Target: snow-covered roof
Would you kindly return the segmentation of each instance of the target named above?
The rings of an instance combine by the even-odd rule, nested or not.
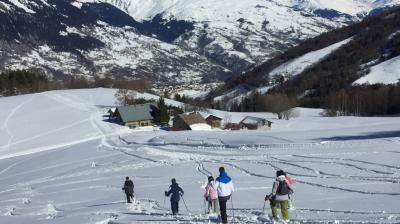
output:
[[[263,118],[248,116],[247,116],[239,123],[252,124],[258,124],[256,123],[265,122],[263,121],[271,123],[273,122],[267,120]]]
[[[186,114],[181,114],[177,116],[182,119],[188,126],[195,124],[203,123],[205,124],[206,122],[203,116],[199,113],[190,113]]]

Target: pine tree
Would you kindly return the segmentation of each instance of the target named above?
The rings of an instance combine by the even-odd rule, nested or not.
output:
[[[163,97],[160,97],[158,101],[157,102],[157,107],[158,107],[154,113],[154,119],[156,123],[163,125],[168,124],[170,117],[168,113],[168,108],[166,105]]]

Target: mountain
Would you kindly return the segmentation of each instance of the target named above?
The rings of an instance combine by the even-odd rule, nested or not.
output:
[[[267,92],[274,93],[283,93],[296,96],[301,106],[320,107],[326,107],[331,104],[332,96],[347,94],[351,96],[360,95],[365,98],[365,102],[372,102],[373,95],[387,96],[385,102],[392,98],[380,108],[394,113],[400,110],[397,105],[390,110],[390,105],[399,101],[400,61],[400,6],[383,13],[366,18],[361,22],[353,25],[329,32],[308,40],[270,60],[237,78],[231,80],[210,95],[214,100],[230,99],[238,101],[256,91],[262,94]],[[385,88],[385,85],[392,85]]]
[[[1,0],[0,5],[0,18],[2,22],[0,38],[0,70],[10,69],[35,68],[57,77],[65,77],[65,75],[106,76],[150,79],[159,88],[182,85],[192,88],[201,84],[219,83],[252,68],[311,37],[355,22],[369,14],[400,3],[400,0],[384,1],[359,0],[345,1],[311,0],[307,1],[295,0],[249,0],[245,1],[237,0],[224,1],[198,0],[187,1],[183,0],[50,0]]]
[[[118,8],[106,3],[83,3],[57,0],[49,1],[40,0],[26,1],[0,1],[0,18],[2,22],[0,36],[1,41],[0,48],[1,59],[0,64],[1,69],[26,69],[33,68],[44,71],[48,74],[58,77],[64,77],[68,75],[81,75],[89,77],[98,76],[106,76],[144,78],[166,84],[201,82],[209,78],[214,82],[229,73],[222,67],[209,62],[205,57],[167,42],[169,39],[173,39],[191,28],[191,24],[184,22],[166,22],[154,19],[149,22],[138,22]],[[178,27],[169,33],[165,27]]]

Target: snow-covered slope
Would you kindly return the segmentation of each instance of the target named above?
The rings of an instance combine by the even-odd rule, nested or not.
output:
[[[280,79],[289,80],[302,73],[306,69],[311,67],[321,61],[327,57],[333,52],[343,46],[349,43],[353,38],[349,38],[347,39],[331,45],[322,49],[316,51],[312,51],[306,54],[282,64],[271,71],[268,75],[272,79]],[[241,85],[236,88],[225,93],[220,96],[214,98],[214,101],[223,101],[228,99],[228,104],[233,102],[240,103],[243,97],[248,97],[252,93],[256,91],[262,94],[267,93],[269,89],[273,88],[275,84],[272,84],[267,86],[255,88],[252,88],[245,85],[241,86]]]
[[[369,74],[366,75],[355,81],[353,84],[387,84],[395,84],[399,82],[400,80],[400,56],[398,56],[371,67],[370,70]]]
[[[361,16],[366,13],[368,13],[376,9],[394,6],[400,3],[400,1],[396,0],[337,0],[333,1],[325,0],[292,0],[297,6],[299,8],[309,10],[332,10],[343,13],[353,16]],[[333,11],[330,13],[334,13]]]
[[[230,223],[272,223],[268,204],[263,211],[264,196],[270,193],[276,170],[283,169],[294,179],[295,192],[293,196],[294,206],[290,214],[293,223],[398,223],[400,216],[397,206],[400,198],[399,184],[400,135],[399,131],[400,121],[399,117],[375,117],[371,118],[341,117],[319,117],[320,110],[300,108],[300,117],[287,121],[279,121],[270,113],[232,113],[211,110],[215,114],[235,122],[248,115],[266,118],[274,122],[271,130],[247,131],[224,131],[220,130],[171,132],[157,130],[152,127],[130,130],[103,120],[104,111],[114,104],[114,90],[104,89],[54,91],[15,97],[0,97],[0,200],[0,223],[37,224],[47,223],[58,224],[83,223],[105,224],[116,223],[124,224],[135,223],[208,223],[218,222],[214,215],[204,215],[204,184],[208,175],[217,175],[219,166],[225,166],[236,187],[228,211]],[[174,176],[185,192],[183,198],[188,210],[181,200],[180,216],[175,217],[170,215],[168,199],[163,194]],[[121,190],[125,176],[130,176],[135,184],[135,204],[124,204],[125,196]]]
[[[115,106],[116,100],[114,96],[116,89],[100,89],[85,90],[54,91],[30,95],[2,98],[0,98],[0,106],[2,109],[0,113],[0,159],[12,156],[28,154],[52,149],[97,139],[103,136],[104,133],[100,131],[100,127],[109,129],[106,134],[117,135],[129,131],[128,129],[102,121],[103,115],[107,115],[107,109]],[[136,98],[157,99],[157,96],[145,93],[137,93]],[[177,106],[182,106],[180,103],[166,99],[166,103]],[[35,121],[32,121],[32,117],[35,117]]]
[[[294,77],[302,73],[306,69],[319,62],[328,56],[334,51],[350,42],[353,38],[350,38],[343,41],[334,44],[322,49],[315,51],[310,52],[304,55],[283,64],[271,71],[269,74],[270,78],[278,75],[286,77]]]

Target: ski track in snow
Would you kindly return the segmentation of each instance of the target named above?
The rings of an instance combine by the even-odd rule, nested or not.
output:
[[[32,102],[36,95],[34,94],[27,100],[26,100],[19,104],[11,110],[7,117],[0,128],[1,129],[5,130],[7,134],[9,137],[7,144],[4,146],[0,147],[0,150],[9,148],[14,137],[13,133],[9,130],[8,124],[11,119],[16,113],[19,110],[24,106],[29,103]]]
[[[364,191],[345,188],[341,187],[326,185],[301,180],[296,178],[296,182],[299,183],[308,185],[316,187],[325,188],[343,191],[347,192],[351,192],[363,194],[379,195],[383,195],[396,196],[400,195],[400,192],[380,192]],[[251,172],[248,170],[232,163],[220,161],[213,161],[219,163],[228,165],[233,168],[239,170],[243,173],[247,175],[257,177],[271,179],[273,180],[275,178],[272,176],[266,176],[264,175]],[[282,168],[277,167],[273,167],[276,169],[274,170],[279,170]],[[292,175],[292,173],[288,172],[288,174]]]
[[[231,143],[217,137],[187,137],[185,141],[167,142],[160,134],[145,141],[128,141],[122,135],[111,130],[108,123],[102,121],[102,110],[94,105],[94,98],[91,94],[88,101],[70,94],[50,93],[44,95],[71,108],[91,115],[88,119],[83,120],[15,142],[9,141],[8,146],[55,133],[60,130],[72,128],[81,123],[88,122],[98,138],[92,141],[97,143],[98,155],[51,164],[44,164],[28,170],[17,169],[26,162],[41,158],[47,158],[51,153],[67,151],[76,146],[65,146],[53,151],[43,152],[11,163],[0,171],[1,182],[26,176],[36,176],[36,178],[10,184],[2,184],[0,188],[0,198],[5,199],[0,202],[0,221],[2,215],[15,217],[26,216],[35,216],[56,221],[71,214],[81,215],[95,223],[145,223],[210,223],[210,219],[196,210],[191,213],[185,212],[176,218],[169,215],[169,206],[162,206],[158,199],[150,197],[140,197],[135,204],[125,206],[123,201],[115,201],[108,202],[91,200],[73,201],[62,204],[50,201],[39,203],[38,200],[42,197],[50,198],[65,194],[72,195],[88,190],[109,193],[121,190],[120,186],[102,184],[121,173],[139,170],[158,169],[186,168],[191,167],[205,178],[213,174],[207,167],[225,165],[245,176],[271,182],[275,179],[273,173],[261,173],[259,168],[274,171],[283,168],[294,177],[298,188],[305,186],[312,189],[357,195],[385,196],[398,197],[400,192],[389,190],[381,191],[350,188],[343,187],[349,181],[361,181],[366,184],[377,184],[381,183],[396,184],[400,182],[400,166],[367,161],[353,158],[354,152],[346,152],[349,147],[374,147],[384,143],[398,145],[400,141],[396,138],[391,139],[356,141],[315,143],[298,143],[283,137],[260,135],[260,138],[271,138],[282,143],[245,145]],[[304,206],[292,211],[298,217],[293,219],[293,223],[343,223],[382,223],[378,220],[389,221],[391,216],[394,221],[400,217],[400,212],[338,209],[313,208]],[[230,223],[272,223],[261,208],[229,208]],[[34,98],[29,99],[15,107],[1,127],[8,130],[8,123],[15,113]],[[237,188],[258,192],[266,187],[256,186]],[[322,182],[314,182],[320,180],[340,180],[339,185],[334,185]],[[299,154],[295,152],[314,152],[322,149],[330,152]],[[46,173],[60,169],[53,174],[38,176],[39,173]],[[400,152],[394,149],[386,151],[396,155]],[[359,155],[375,154],[380,152],[363,152]],[[340,174],[340,170],[348,170],[350,174]],[[135,178],[147,179],[146,173]],[[95,166],[90,169],[90,162],[94,162]],[[325,170],[325,166],[337,168]],[[239,180],[234,175],[235,183]],[[183,204],[180,210],[184,210]],[[234,212],[234,218],[230,215]]]

